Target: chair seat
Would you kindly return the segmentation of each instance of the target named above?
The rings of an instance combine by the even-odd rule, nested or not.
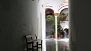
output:
[[[34,40],[28,41],[28,43],[31,42],[29,43],[33,42],[37,42],[42,41],[41,39],[38,39]]]
[[[31,49],[33,48],[29,48],[27,49]],[[32,46],[35,47],[37,46]],[[42,47],[37,47],[40,48]]]

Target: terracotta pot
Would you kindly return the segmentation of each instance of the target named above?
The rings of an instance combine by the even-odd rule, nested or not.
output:
[[[63,35],[60,34],[60,38],[63,38]]]
[[[54,38],[54,35],[51,35],[52,38]]]
[[[56,36],[56,34],[54,34],[54,39]]]
[[[58,38],[62,35],[58,34]]]

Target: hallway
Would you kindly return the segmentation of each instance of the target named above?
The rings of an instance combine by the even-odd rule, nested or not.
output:
[[[25,47],[26,49],[26,45],[25,41],[24,36],[28,34],[35,34],[37,35],[39,39],[41,39],[45,40],[45,34],[46,34],[45,29],[45,19],[42,18],[45,17],[45,2],[48,0],[0,0],[0,51],[24,51]],[[91,47],[90,49],[91,43],[91,32],[90,28],[91,30],[91,24],[90,26],[91,19],[90,4],[91,4],[90,0],[87,1],[83,0],[71,0],[70,3],[70,27],[69,25],[70,29],[70,51],[91,51]],[[48,51],[53,50],[52,47],[47,46],[47,50],[45,47],[46,47],[45,44],[50,45],[50,46],[55,43],[54,40],[47,40],[47,42],[46,44],[44,40],[43,43],[43,51],[50,50]],[[63,42],[59,42],[60,44],[59,46],[61,47],[59,49],[64,50],[61,48],[63,46],[60,46],[61,44],[65,43],[63,44],[69,44],[67,43],[66,43],[62,41]],[[56,4],[58,4],[57,2]],[[42,36],[43,34],[44,36]],[[55,46],[54,44],[53,46]],[[50,48],[52,49],[49,49]]]

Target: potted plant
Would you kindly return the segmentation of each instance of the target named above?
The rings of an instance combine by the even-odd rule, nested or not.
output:
[[[61,31],[60,29],[59,38],[63,38],[64,37],[64,33],[63,28]]]
[[[58,35],[61,34],[60,31],[63,31],[61,25],[60,26],[60,21],[64,21],[64,18],[68,16],[68,14],[60,13],[58,17],[57,18],[57,31]],[[55,38],[55,16],[53,15],[48,15],[46,20],[48,21],[52,21],[52,27],[54,30],[54,34],[53,34]]]
[[[54,33],[56,32],[52,31],[50,33],[52,38],[54,38]]]

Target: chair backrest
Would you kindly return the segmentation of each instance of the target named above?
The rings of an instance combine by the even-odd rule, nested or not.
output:
[[[36,34],[31,34],[24,36],[26,40],[26,41],[31,40],[36,40],[37,38]]]

